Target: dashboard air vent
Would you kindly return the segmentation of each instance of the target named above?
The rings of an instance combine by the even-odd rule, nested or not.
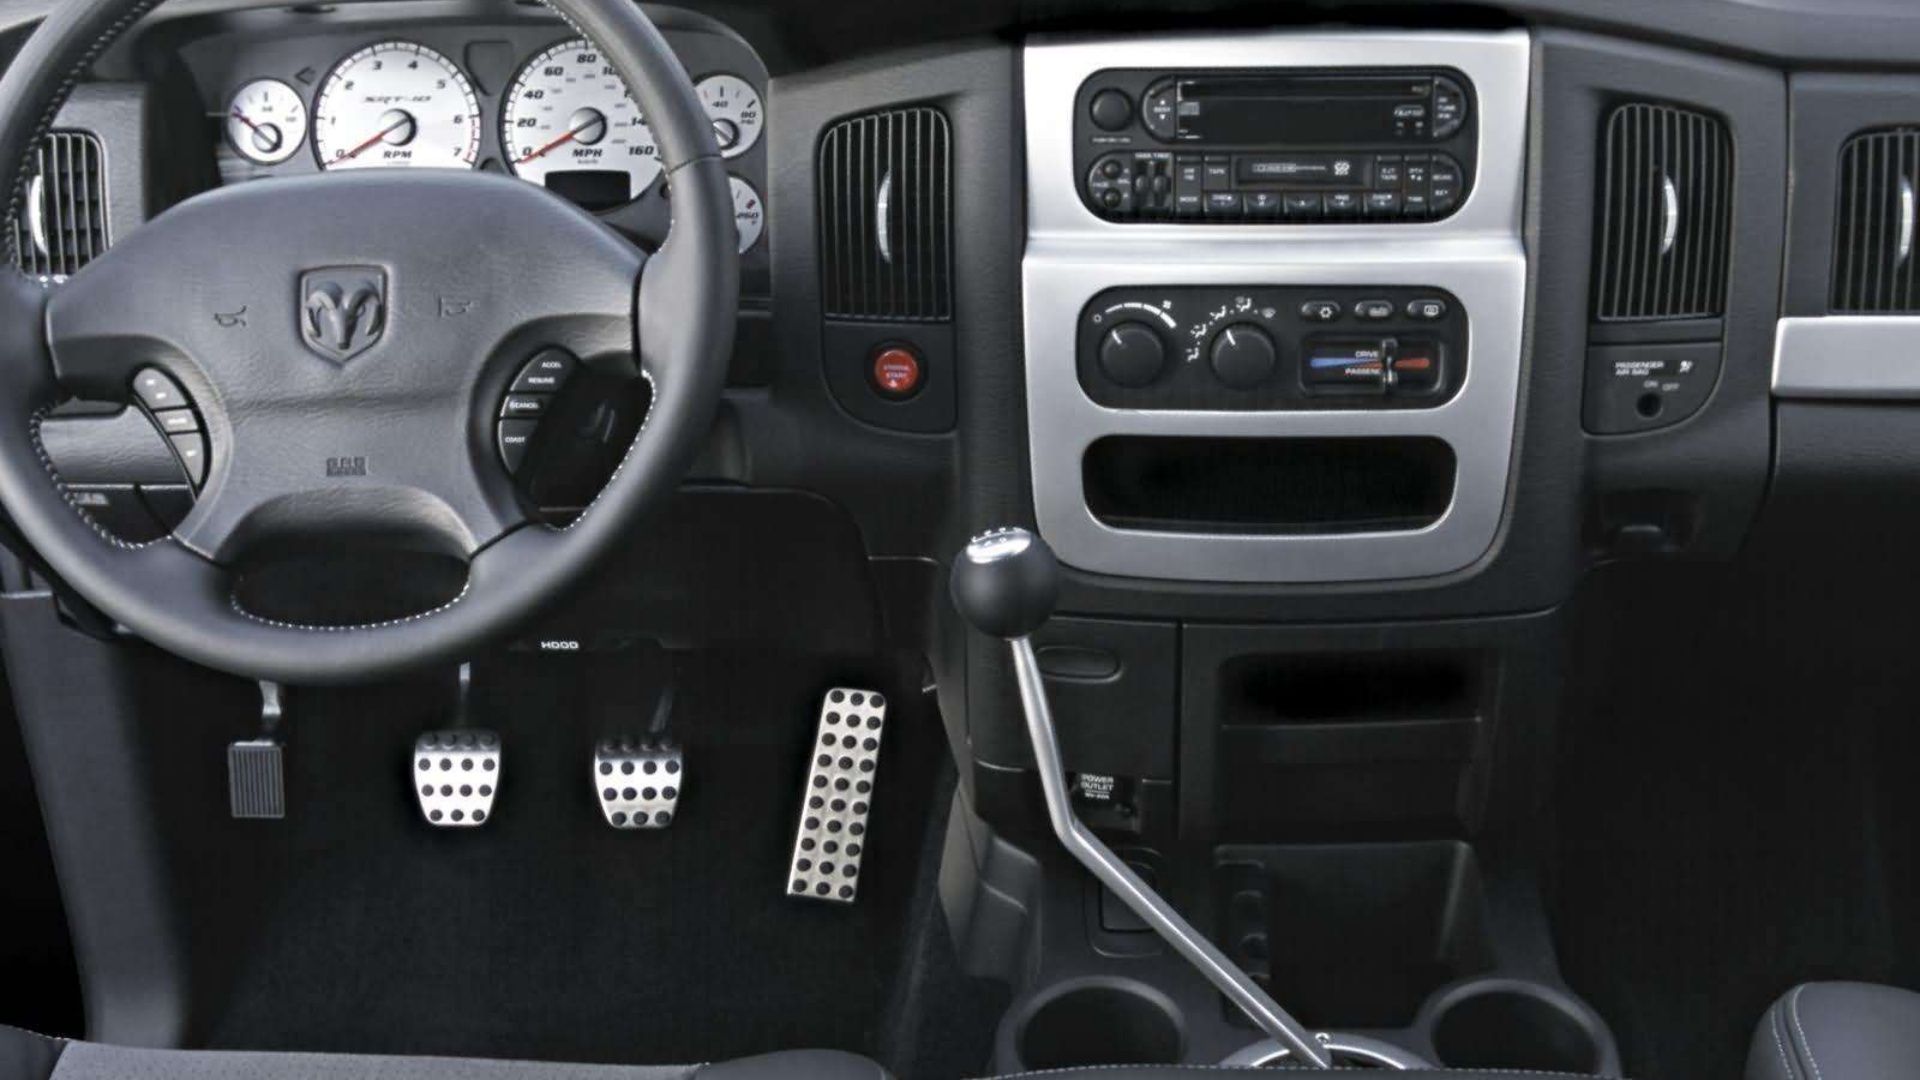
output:
[[[96,136],[84,132],[56,131],[46,135],[30,167],[28,192],[21,211],[10,225],[21,269],[32,277],[56,282],[72,275],[108,248],[109,237],[104,147]]]
[[[1920,128],[1909,127],[1855,134],[1841,149],[1830,308],[1837,313],[1920,312],[1920,283],[1916,279],[1915,187],[1920,183]]]
[[[825,132],[818,151],[818,177],[823,307],[828,318],[898,322],[944,322],[952,315],[952,151],[948,118],[937,108],[918,106],[867,114],[838,122]]]
[[[1595,317],[1602,322],[1648,321],[1719,317],[1724,314],[1727,285],[1732,168],[1731,140],[1723,123],[1710,116],[1665,105],[1635,102],[1617,107],[1607,120],[1603,151],[1598,263],[1595,273]]]

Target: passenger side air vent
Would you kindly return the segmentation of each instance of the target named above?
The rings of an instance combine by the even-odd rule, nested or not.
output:
[[[84,132],[54,131],[44,139],[30,168],[27,196],[10,226],[21,270],[41,280],[56,282],[74,274],[109,247],[109,233],[104,148],[97,137]]]
[[[1594,304],[1595,319],[1604,322],[1715,318],[1725,314],[1733,158],[1729,133],[1720,121],[1704,114],[1664,105],[1633,103],[1616,107],[1607,120],[1604,140]]]
[[[952,151],[948,119],[938,108],[919,106],[866,114],[838,122],[824,133],[817,156],[823,305],[827,318],[895,322],[945,322],[952,316]]]
[[[1883,313],[1920,311],[1920,292],[1915,279],[1915,189],[1920,180],[1920,128],[1905,127],[1857,134],[1841,148],[1830,307],[1836,313]]]

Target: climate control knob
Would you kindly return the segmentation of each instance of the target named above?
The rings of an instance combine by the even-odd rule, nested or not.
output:
[[[1252,389],[1262,385],[1272,378],[1278,363],[1277,349],[1272,339],[1265,331],[1250,323],[1238,323],[1226,327],[1217,334],[1212,345],[1210,361],[1216,377],[1228,386],[1238,389]]]
[[[1147,324],[1135,321],[1126,321],[1114,325],[1103,334],[1098,347],[1098,366],[1107,379],[1121,387],[1136,388],[1145,387],[1158,379],[1166,364],[1166,346],[1160,334]]]

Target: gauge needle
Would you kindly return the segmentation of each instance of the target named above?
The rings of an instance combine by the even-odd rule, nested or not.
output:
[[[354,148],[344,155],[345,159],[353,159],[382,142],[390,135],[413,122],[412,117],[404,116]]]
[[[553,140],[544,146],[517,160],[515,164],[525,164],[540,158],[576,139],[586,132],[607,122],[603,117],[596,117]]]
[[[232,112],[232,117],[242,123],[255,133],[259,133],[261,130],[260,126],[249,118],[240,109],[236,108]]]

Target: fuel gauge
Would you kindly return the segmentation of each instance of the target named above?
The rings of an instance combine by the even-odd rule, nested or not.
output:
[[[285,83],[274,79],[260,79],[247,84],[232,97],[225,120],[226,135],[234,149],[247,160],[262,165],[280,164],[290,158],[305,141],[308,119],[306,106],[297,92]]]

